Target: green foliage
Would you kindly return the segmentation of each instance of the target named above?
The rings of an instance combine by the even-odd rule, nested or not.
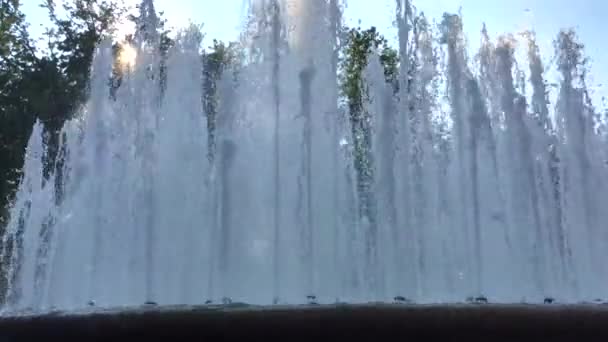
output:
[[[372,155],[372,138],[371,115],[366,109],[364,104],[368,94],[363,74],[371,55],[378,55],[383,68],[386,81],[398,88],[398,52],[388,46],[386,39],[374,27],[363,31],[359,28],[348,30],[341,66],[341,91],[347,104],[351,126],[351,135],[353,142],[353,156],[359,202],[359,211],[360,219],[367,219],[369,226],[370,241],[375,240],[376,228],[376,201],[372,190],[374,179],[374,161]]]
[[[380,61],[383,67],[385,77],[386,81],[392,84],[396,84],[398,79],[399,65],[399,54],[397,50],[386,45],[382,49],[380,56]]]
[[[27,88],[28,83],[25,79],[30,79],[35,58],[25,22],[25,17],[19,8],[19,0],[0,0],[0,233],[2,233],[8,214],[6,206],[13,196],[20,176],[20,168],[23,161],[23,152],[29,136],[34,119],[26,110],[29,106],[24,92]]]
[[[59,132],[65,121],[71,117],[86,100],[88,92],[90,68],[97,44],[103,39],[109,37],[118,18],[122,13],[122,9],[118,2],[113,0],[73,0],[62,4],[64,16],[58,15],[55,0],[46,0],[42,7],[46,9],[53,25],[52,29],[47,30],[46,36],[48,44],[46,53],[37,60],[38,69],[35,77],[37,81],[34,86],[38,88],[31,102],[33,114],[44,123],[44,139],[48,150],[44,157],[45,177],[49,176],[55,164],[58,150]]]
[[[96,46],[103,39],[109,37],[118,18],[122,14],[123,10],[117,1],[103,0],[75,0],[63,3],[63,11],[66,17],[60,17],[57,13],[55,0],[46,0],[42,7],[46,8],[54,28],[47,31],[48,49],[48,55],[42,58],[53,64],[64,77],[64,82],[67,87],[68,97],[74,100],[75,104],[81,104],[86,98],[90,68]],[[68,113],[73,113],[73,108],[69,108]]]
[[[361,106],[364,93],[363,72],[367,65],[369,56],[374,52],[379,54],[379,58],[383,68],[386,81],[391,83],[396,84],[398,77],[399,54],[395,49],[389,46],[387,40],[377,31],[374,26],[366,30],[359,28],[353,28],[348,30],[342,63],[341,87],[342,93],[352,107],[351,114],[359,115],[361,109],[356,109]]]
[[[139,10],[139,15],[130,15],[128,19],[135,24],[135,35],[134,39],[137,44],[149,44],[155,47],[159,44],[160,39],[166,20],[161,19],[161,18],[156,11],[152,0],[142,0],[137,7]]]
[[[236,66],[240,57],[237,43],[231,43],[227,45],[220,41],[213,39],[213,45],[208,48],[210,52],[203,54],[203,104],[204,110],[207,116],[208,142],[208,159],[213,162],[215,158],[216,142],[216,128],[218,121],[218,103],[217,84],[226,69],[231,66]]]
[[[575,81],[585,82],[589,61],[588,57],[584,57],[584,44],[581,43],[574,29],[565,29],[560,31],[557,38],[553,43],[557,58],[557,66],[559,71],[561,72],[565,82],[567,83]]]
[[[150,77],[158,80],[159,92],[159,100],[162,101],[166,89],[167,73],[167,61],[169,50],[174,46],[175,42],[170,36],[171,31],[165,28],[166,22],[162,12],[156,13],[153,0],[142,0],[137,7],[139,10],[139,15],[130,15],[129,20],[135,24],[135,32],[133,36],[127,37],[127,41],[138,49],[147,50],[153,54],[158,54],[160,58],[157,65],[150,69],[151,74]]]
[[[19,11],[19,0],[0,0],[0,69],[4,78],[0,84],[5,86],[4,80],[8,80],[6,77],[6,71],[13,72],[27,68],[31,63],[33,59],[33,51],[31,46],[24,15]]]
[[[4,236],[5,226],[8,219],[8,204],[14,197],[21,174],[21,167],[24,157],[24,151],[34,120],[31,113],[27,112],[28,104],[25,94],[27,87],[35,59],[35,55],[28,35],[24,17],[19,8],[19,0],[0,0],[0,237]],[[7,260],[0,260],[0,304],[3,300],[3,295],[8,280],[2,266]],[[0,246],[9,249],[10,246]]]
[[[348,34],[348,42],[346,46],[345,57],[343,61],[343,70],[341,86],[342,91],[347,100],[350,111],[351,120],[356,121],[361,120],[360,116],[362,111],[364,87],[363,76],[363,72],[368,63],[369,54],[381,44],[380,36],[374,27],[363,31],[359,28],[350,30]]]
[[[28,35],[24,14],[20,11],[19,0],[0,0],[0,236],[4,235],[4,229],[8,220],[8,207],[13,198],[21,177],[25,150],[34,122],[38,119],[45,125],[43,138],[47,148],[43,156],[44,174],[47,178],[55,167],[61,167],[57,161],[60,128],[87,98],[90,67],[97,44],[112,33],[112,28],[122,11],[119,0],[73,0],[63,2],[62,10],[58,11],[54,0],[44,0],[41,6],[47,9],[52,28],[47,30],[45,40],[47,44],[43,49],[37,49]],[[7,261],[0,259],[0,302],[2,302],[6,280],[2,265]],[[11,255],[9,250],[5,255]]]
[[[227,45],[223,42],[213,39],[213,45],[209,47],[209,52],[204,55],[204,62],[205,72],[214,78],[220,77],[222,73],[228,66],[233,65],[238,61],[239,55],[238,47],[236,43],[232,42]]]

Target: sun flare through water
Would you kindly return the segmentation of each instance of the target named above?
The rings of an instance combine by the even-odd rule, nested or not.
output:
[[[135,48],[131,44],[127,42],[120,42],[120,51],[117,58],[118,63],[122,68],[129,69],[134,67],[136,63],[137,56],[137,52]]]

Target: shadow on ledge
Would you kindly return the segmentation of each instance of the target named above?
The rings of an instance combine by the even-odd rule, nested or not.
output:
[[[421,305],[391,305],[387,304],[349,305],[338,305],[261,307],[240,305],[195,307],[191,306],[171,307],[150,307],[65,314],[58,312],[35,316],[0,317],[0,341],[156,341],[275,340],[289,341],[298,340],[324,341],[333,338],[363,339],[373,341],[396,340],[419,341],[608,341],[608,306],[602,305]]]

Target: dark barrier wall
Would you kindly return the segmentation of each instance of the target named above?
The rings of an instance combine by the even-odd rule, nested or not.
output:
[[[471,305],[448,306],[366,305],[346,305],[260,308],[256,307],[186,307],[158,308],[152,307],[136,310],[66,315],[55,313],[40,316],[4,318],[0,319],[0,341],[231,341],[293,341],[298,340],[321,341],[349,339],[375,341],[608,341],[608,305],[549,305],[537,306],[515,305]]]

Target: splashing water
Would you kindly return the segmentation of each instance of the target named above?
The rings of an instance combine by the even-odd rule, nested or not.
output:
[[[484,40],[474,69],[467,61],[460,17],[446,15],[438,33],[422,18],[412,25],[408,1],[397,1],[401,69],[399,90],[385,82],[382,66],[374,53],[365,72],[373,167],[371,183],[358,190],[353,138],[345,110],[339,105],[338,62],[334,49],[341,12],[337,1],[295,1],[297,10],[280,1],[257,2],[251,9],[251,26],[243,41],[247,60],[237,71],[229,67],[217,76],[214,129],[209,130],[210,111],[203,101],[204,75],[196,32],[186,30],[180,34],[166,61],[166,84],[149,75],[159,71],[159,55],[142,45],[124,53],[127,71],[115,96],[110,97],[107,82],[114,60],[110,43],[101,43],[93,64],[90,99],[82,113],[64,126],[58,170],[46,182],[43,177],[41,124],[36,124],[28,146],[24,175],[2,246],[0,260],[9,260],[8,309],[79,309],[93,301],[97,307],[140,305],[148,301],[163,304],[199,304],[224,298],[251,303],[306,303],[313,294],[318,302],[339,300],[351,302],[389,301],[396,296],[417,302],[460,302],[470,296],[485,296],[494,302],[541,302],[546,296],[570,303],[608,295],[606,232],[608,192],[607,142],[579,77],[580,59],[571,34],[561,32],[556,45],[558,66],[562,77],[555,110],[547,102],[543,66],[532,34],[526,37],[527,62],[516,61],[513,39]],[[531,94],[524,93],[513,77],[527,67]],[[371,216],[361,215],[360,202],[376,203]],[[295,33],[285,29],[297,21]]]

